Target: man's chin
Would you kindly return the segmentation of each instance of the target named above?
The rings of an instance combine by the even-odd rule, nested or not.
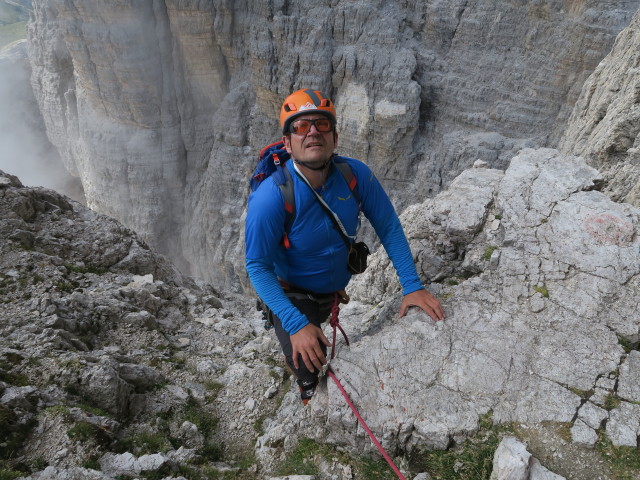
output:
[[[330,157],[329,158],[301,160],[304,164],[306,166],[314,168],[320,168],[327,164],[328,161]]]

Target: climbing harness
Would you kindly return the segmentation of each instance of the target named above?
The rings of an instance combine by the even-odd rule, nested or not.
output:
[[[400,480],[406,480],[398,468],[377,439],[364,420],[351,400],[348,394],[334,373],[330,365],[327,365],[327,373],[333,380],[345,399],[348,405],[362,426],[369,436],[371,440],[390,467],[396,474]],[[333,329],[333,337],[331,359],[334,358],[336,338],[337,328],[339,328],[345,339],[346,344],[349,345],[348,337],[339,323],[339,295],[335,292],[330,323]]]

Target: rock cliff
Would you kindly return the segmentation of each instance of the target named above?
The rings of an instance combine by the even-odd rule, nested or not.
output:
[[[344,308],[342,324],[347,325],[351,346],[340,345],[332,366],[388,451],[403,452],[429,448],[444,449],[479,431],[483,416],[495,423],[537,424],[554,421],[568,426],[573,443],[593,446],[605,432],[614,445],[637,447],[640,433],[639,362],[640,323],[635,312],[640,291],[639,210],[628,204],[615,203],[596,189],[602,184],[601,175],[578,157],[569,157],[550,149],[524,149],[511,162],[506,171],[482,168],[470,169],[458,176],[444,193],[406,210],[402,217],[422,277],[442,279],[442,283],[430,286],[444,301],[448,320],[435,323],[423,312],[414,312],[398,320],[399,286],[390,281],[394,270],[384,252],[376,252],[368,270],[353,282],[350,291],[357,302]],[[305,436],[336,444],[350,451],[375,450],[364,431],[355,426],[353,414],[330,379],[307,409],[301,408],[293,393],[259,442],[259,453],[266,464],[280,452],[272,446]],[[590,471],[598,462],[566,468],[561,459],[550,457],[547,466],[569,478],[609,478]]]
[[[613,198],[635,204],[640,206],[640,11],[633,19],[630,26],[623,31],[617,38],[611,53],[601,62],[585,84],[571,116],[560,146],[563,151],[583,156],[593,165],[602,170],[608,181],[607,190]]]
[[[341,322],[350,339],[349,347],[339,338],[332,367],[375,435],[407,475],[434,469],[426,459],[430,451],[465,448],[467,438],[497,446],[501,429],[526,441],[531,453],[508,441],[497,450],[494,471],[507,471],[504,455],[535,469],[532,454],[551,470],[571,480],[612,479],[615,466],[597,452],[637,452],[639,435],[640,323],[637,316],[637,299],[640,294],[640,210],[629,204],[615,203],[600,191],[603,176],[578,157],[566,156],[553,149],[525,149],[514,158],[505,172],[480,162],[457,177],[446,191],[406,210],[402,217],[421,275],[441,280],[428,287],[443,299],[448,319],[436,323],[418,311],[398,320],[398,287],[384,252],[374,254],[369,269],[349,287],[354,299],[341,311]],[[365,478],[361,456],[377,454],[334,384],[324,377],[315,398],[304,408],[283,366],[274,333],[263,329],[260,317],[246,298],[220,293],[181,274],[126,227],[52,191],[23,187],[15,177],[0,174],[0,419],[1,463],[31,479],[111,479],[149,475],[197,479],[231,470],[239,478],[271,478],[275,472],[292,473],[284,461],[304,438],[313,439],[342,457],[317,455],[308,461],[321,478]],[[625,475],[638,475],[631,462]],[[458,468],[474,468],[462,462]]]
[[[247,177],[259,148],[279,136],[275,120],[280,102],[292,89],[311,85],[330,94],[338,103],[341,153],[366,160],[387,186],[400,208],[432,196],[478,158],[501,169],[522,146],[553,146],[560,137],[584,81],[610,50],[616,35],[627,26],[640,1],[595,2],[507,1],[350,2],[337,0],[306,3],[211,0],[155,0],[148,2],[33,0],[34,13],[28,31],[33,86],[50,137],[70,171],[81,178],[89,206],[122,221],[175,260],[183,270],[229,288],[239,289],[243,274],[239,241]]]
[[[0,471],[4,479],[34,473],[34,478],[72,479],[117,477],[192,471],[188,478],[196,478],[197,465],[205,463],[210,475],[233,467],[214,463],[223,457],[225,446],[238,455],[242,454],[235,447],[251,448],[255,420],[276,408],[276,395],[288,386],[282,368],[274,361],[275,340],[263,335],[261,324],[245,301],[222,295],[207,285],[199,286],[150,249],[140,238],[117,221],[97,213],[48,189],[23,187],[16,177],[0,173],[0,395]],[[248,405],[247,384],[256,395]],[[236,412],[245,410],[244,419],[237,419]]]
[[[634,203],[637,138],[637,55],[640,2],[349,2],[338,0],[314,3],[174,0],[142,2],[35,0],[28,44],[33,87],[49,136],[69,170],[81,178],[91,210],[48,189],[23,187],[17,178],[0,172],[0,462],[30,479],[196,478],[230,475],[249,479],[295,472],[287,460],[293,448],[316,440],[324,449],[306,459],[319,478],[365,478],[362,455],[377,455],[332,381],[323,379],[317,396],[304,409],[286,373],[272,332],[265,332],[251,301],[232,292],[242,288],[242,215],[248,175],[258,147],[278,136],[274,119],[281,99],[292,89],[313,83],[338,101],[341,153],[366,159],[388,188],[399,206],[420,275],[444,302],[448,320],[436,324],[419,311],[397,319],[398,285],[384,252],[374,254],[369,270],[349,285],[353,300],[340,314],[351,345],[339,341],[332,367],[372,429],[406,474],[428,480],[433,450],[460,451],[478,444],[497,448],[493,472],[503,471],[505,453],[524,465],[520,478],[556,478],[535,460],[568,479],[636,478],[640,409],[639,237],[640,213]],[[610,458],[629,455],[622,475]],[[150,243],[172,256],[179,269],[154,252]],[[216,284],[197,283],[179,272],[189,271]],[[450,467],[467,475],[465,462]],[[527,441],[528,453],[512,436]]]

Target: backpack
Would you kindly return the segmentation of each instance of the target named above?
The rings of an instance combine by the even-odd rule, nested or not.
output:
[[[285,231],[282,242],[285,248],[291,248],[287,233],[291,230],[296,214],[293,186],[293,180],[289,171],[284,165],[286,161],[290,159],[290,155],[285,148],[283,141],[278,141],[264,147],[259,153],[257,165],[250,179],[251,191],[255,191],[267,177],[273,176],[274,181],[281,191],[284,201],[286,219],[285,220]],[[344,178],[356,202],[360,207],[360,199],[357,190],[357,180],[350,167],[342,157],[334,155],[332,160]]]

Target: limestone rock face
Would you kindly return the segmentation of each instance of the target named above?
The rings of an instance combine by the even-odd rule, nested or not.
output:
[[[210,285],[198,285],[150,249],[135,233],[118,222],[48,189],[24,187],[16,177],[0,172],[0,438],[3,466],[33,465],[30,473],[20,466],[24,479],[112,479],[127,472],[165,478],[170,472],[191,463],[207,448],[221,445],[251,447],[257,435],[253,427],[259,416],[274,409],[285,379],[282,368],[276,364],[275,338],[268,337],[249,302],[223,299]],[[102,464],[102,472],[82,467],[90,461]],[[225,464],[213,464],[208,473],[231,468]],[[43,465],[51,465],[41,472],[35,471]]]
[[[576,104],[559,147],[564,151],[582,156],[604,173],[608,181],[607,190],[614,199],[640,206],[640,11],[634,17],[630,25],[619,34],[611,52],[599,65],[583,86],[582,92]]]
[[[122,221],[175,260],[182,269],[225,286],[239,289],[243,278],[241,234],[247,178],[260,148],[280,136],[276,121],[281,100],[293,89],[311,86],[327,92],[337,102],[341,153],[366,160],[388,188],[400,208],[432,196],[479,157],[495,168],[504,168],[513,154],[523,146],[553,145],[560,136],[583,82],[610,49],[616,35],[627,25],[640,2],[541,2],[499,1],[357,2],[325,0],[311,4],[278,1],[168,0],[105,2],[97,0],[33,0],[34,12],[28,31],[33,86],[50,137],[70,171],[81,178],[89,205]]]
[[[384,252],[375,252],[369,271],[352,282],[349,292],[356,301],[367,300],[364,307],[357,302],[342,309],[341,322],[352,344],[339,343],[333,370],[387,451],[410,451],[420,445],[443,449],[463,436],[478,431],[480,416],[490,417],[494,423],[569,422],[575,442],[592,445],[604,426],[614,445],[638,445],[637,377],[639,364],[636,350],[627,351],[622,345],[636,345],[640,337],[640,321],[636,313],[640,274],[639,240],[640,211],[632,205],[614,202],[597,190],[602,176],[581,158],[564,155],[553,149],[524,149],[513,160],[505,172],[475,168],[462,173],[445,192],[406,211],[402,216],[413,252],[419,252],[417,266],[422,279],[439,278],[442,282],[428,287],[442,299],[448,319],[437,323],[418,310],[397,319],[400,293],[397,283],[376,281],[393,275]],[[331,379],[326,384],[305,409],[286,403],[258,445],[260,454],[268,460],[272,445],[306,435],[350,449],[374,449]],[[440,263],[421,262],[422,255],[442,258]],[[423,251],[424,242],[433,245],[433,251]],[[609,403],[611,397],[620,401],[613,409]]]
[[[550,149],[526,150],[514,158],[506,172],[482,167],[481,161],[454,180],[450,189],[407,210],[402,217],[414,252],[427,242],[434,246],[418,262],[419,273],[441,279],[428,287],[443,300],[448,319],[437,323],[415,310],[398,320],[398,284],[375,281],[392,274],[382,252],[375,253],[369,270],[348,289],[354,300],[342,308],[341,322],[352,342],[348,348],[339,338],[332,368],[382,445],[399,458],[404,473],[409,454],[459,443],[490,423],[515,423],[532,431],[549,421],[567,424],[574,446],[592,446],[604,432],[615,445],[637,447],[640,415],[638,397],[640,324],[636,313],[639,290],[638,226],[640,211],[628,204],[615,203],[597,190],[602,176],[580,158],[567,156]],[[270,478],[275,466],[304,436],[341,449],[340,462],[317,455],[319,478],[327,480],[355,466],[344,455],[374,454],[371,442],[357,423],[336,386],[323,380],[314,399],[303,408],[296,385],[287,377],[274,333],[266,330],[248,298],[225,294],[186,278],[124,226],[52,191],[22,186],[16,177],[0,173],[0,440],[16,446],[16,456],[7,461],[34,466],[27,479],[70,478],[102,479],[135,474],[156,476],[185,467],[225,472],[236,467],[202,459],[208,449],[226,445],[225,456],[255,447],[258,462],[250,468],[254,478]],[[578,471],[568,455],[557,455],[555,442],[552,451],[532,450],[545,466],[559,474]],[[528,478],[557,478],[532,460]],[[101,464],[101,472],[82,467],[90,462]],[[34,471],[43,461],[49,465],[44,471]],[[443,257],[439,262],[427,261],[431,255]]]
[[[493,461],[493,469],[491,473],[490,480],[565,480],[565,477],[554,474],[541,465],[539,461],[528,452],[525,444],[512,437],[505,437],[500,443],[495,453]]]

